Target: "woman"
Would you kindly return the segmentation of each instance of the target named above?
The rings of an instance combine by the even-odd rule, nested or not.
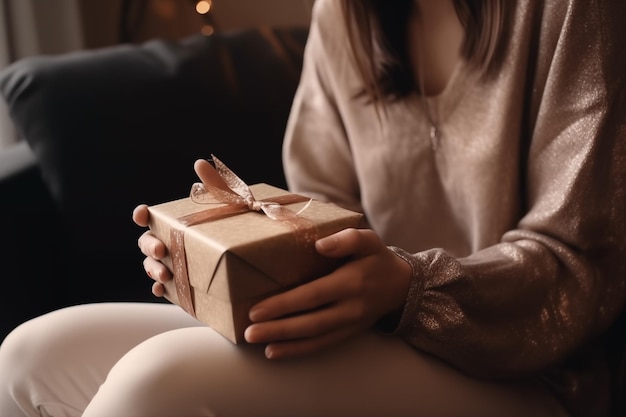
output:
[[[372,230],[345,230],[315,243],[321,255],[351,259],[330,275],[260,302],[249,311],[253,323],[244,333],[249,345],[234,346],[172,305],[112,304],[81,306],[55,312],[22,325],[7,338],[0,351],[0,413],[4,416],[74,415],[93,416],[323,415],[512,416],[608,416],[607,368],[601,336],[616,319],[624,304],[626,272],[624,96],[621,24],[625,7],[608,0],[529,1],[317,0],[300,85],[294,101],[284,143],[284,163],[290,190],[364,212]],[[147,274],[156,280],[152,291],[159,296],[172,273],[159,261],[167,254],[164,245],[147,231],[139,240]],[[206,162],[198,161],[195,169],[203,182],[214,183],[214,173]],[[148,212],[140,205],[133,215],[138,225],[147,226]]]

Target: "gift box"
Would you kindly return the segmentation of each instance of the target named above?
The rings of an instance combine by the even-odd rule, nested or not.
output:
[[[168,247],[168,257],[162,261],[173,271],[174,279],[167,283],[165,297],[187,311],[234,343],[242,343],[244,330],[250,323],[248,312],[254,304],[267,297],[324,275],[335,269],[340,261],[322,257],[314,249],[315,240],[346,228],[361,226],[363,215],[331,204],[310,200],[266,184],[256,184],[247,188],[252,196],[236,198],[228,202],[214,196],[211,203],[201,204],[194,196],[164,203],[149,207],[151,231]],[[254,211],[264,204],[269,214],[263,210]],[[271,215],[272,209],[280,214]]]

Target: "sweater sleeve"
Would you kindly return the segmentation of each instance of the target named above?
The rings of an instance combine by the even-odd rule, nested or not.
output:
[[[626,294],[626,110],[624,77],[625,71],[623,24],[625,13],[621,3],[601,0],[570,1],[547,4],[538,12],[536,66],[530,76],[527,159],[524,163],[523,214],[515,229],[505,233],[499,243],[460,259],[452,257],[442,249],[433,249],[413,254],[413,285],[396,333],[418,348],[428,351],[473,374],[494,377],[524,375],[563,361],[608,328],[624,306]]]
[[[333,79],[328,75],[330,62],[337,66],[337,60],[347,60],[346,36],[343,30],[342,14],[338,1],[316,1],[314,6],[311,26],[305,52],[301,79],[293,102],[283,145],[283,163],[289,189],[318,200],[332,202],[349,209],[363,212],[360,202],[359,187],[350,147],[340,113],[339,105],[333,94]]]

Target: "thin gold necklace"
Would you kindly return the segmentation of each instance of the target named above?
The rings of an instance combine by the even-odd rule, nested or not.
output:
[[[433,150],[436,150],[438,148],[440,140],[442,139],[442,133],[439,127],[439,123],[432,110],[431,109],[428,97],[425,95],[423,88],[423,83],[420,88],[422,92],[421,95],[424,106],[426,110],[426,113],[430,127],[429,128],[429,135],[431,143]]]

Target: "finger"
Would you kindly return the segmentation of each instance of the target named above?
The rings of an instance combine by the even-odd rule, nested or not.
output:
[[[280,359],[301,356],[317,352],[337,344],[349,338],[363,330],[359,327],[352,327],[348,328],[343,328],[327,334],[314,338],[289,341],[268,344],[265,349],[265,354],[268,359]]]
[[[150,257],[146,257],[143,262],[144,269],[149,277],[153,279],[157,282],[164,283],[169,281],[172,279],[172,275],[168,268],[162,263]]]
[[[167,254],[167,249],[164,243],[159,239],[154,236],[150,231],[146,231],[139,237],[138,241],[138,245],[141,251],[145,256],[153,258],[159,260],[163,259]]]
[[[265,343],[288,340],[317,337],[324,334],[329,333],[339,328],[349,326],[360,318],[351,309],[350,303],[343,303],[334,305],[315,311],[282,319],[252,324],[245,330],[244,335],[247,341],[251,343]]]
[[[165,293],[165,289],[164,285],[158,282],[154,282],[152,286],[152,294],[158,297],[163,297]]]
[[[342,298],[346,292],[350,287],[345,284],[345,280],[341,277],[331,276],[325,276],[282,293],[268,298],[258,303],[252,307],[249,313],[249,317],[252,322],[258,322],[272,320],[289,315],[305,311],[314,310]]]
[[[321,255],[330,257],[339,258],[350,256],[366,256],[380,250],[383,244],[379,237],[371,229],[362,229],[348,228],[321,239],[317,240],[315,245],[317,250]]]
[[[213,186],[227,191],[231,191],[230,190],[215,168],[206,160],[202,159],[197,159],[194,164],[194,169],[203,184]]]
[[[148,206],[145,204],[141,204],[136,207],[133,211],[132,216],[133,221],[139,226],[143,227],[147,227],[149,224],[149,215]]]

